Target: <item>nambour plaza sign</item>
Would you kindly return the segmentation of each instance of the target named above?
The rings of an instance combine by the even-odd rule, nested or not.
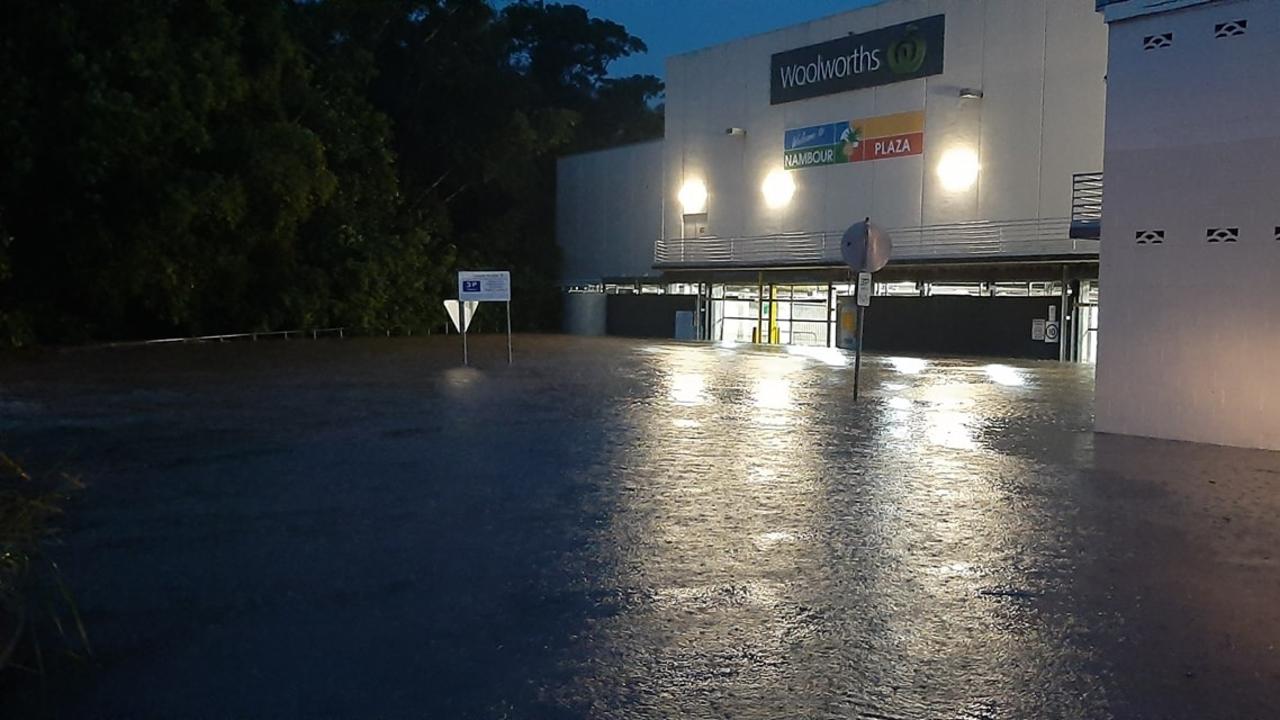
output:
[[[912,21],[773,54],[771,58],[771,104],[780,104],[813,97],[888,84],[941,74],[943,70],[945,29],[945,15],[936,15]]]
[[[788,170],[836,164],[852,163],[918,155],[923,153],[925,114],[921,110],[882,116],[830,123],[786,130],[784,136],[783,167]]]

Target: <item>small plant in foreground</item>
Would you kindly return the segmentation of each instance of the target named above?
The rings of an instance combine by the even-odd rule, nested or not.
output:
[[[63,514],[63,508],[71,496],[83,487],[77,479],[63,475],[50,479],[35,479],[7,455],[0,453],[0,670],[10,665],[20,667],[15,661],[16,651],[24,635],[29,636],[37,671],[43,671],[44,659],[38,628],[45,621],[52,625],[66,648],[74,654],[88,654],[90,650],[87,634],[78,609],[58,566],[45,552],[46,546],[56,541],[57,531],[54,521]]]

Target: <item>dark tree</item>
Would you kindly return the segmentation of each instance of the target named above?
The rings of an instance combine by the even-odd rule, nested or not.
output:
[[[509,267],[514,271],[526,327],[555,327],[557,260],[553,236],[554,158],[562,152],[652,137],[662,132],[656,77],[608,78],[609,62],[645,47],[621,27],[574,7],[523,1],[497,11],[481,0],[8,0],[0,28],[0,205],[0,342],[73,341],[339,324],[366,331],[415,330],[437,325],[457,267]]]

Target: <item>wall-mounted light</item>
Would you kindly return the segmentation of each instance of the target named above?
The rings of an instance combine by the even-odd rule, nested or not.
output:
[[[699,179],[690,179],[685,181],[678,193],[677,197],[682,206],[685,215],[706,213],[708,192],[705,183]]]
[[[983,99],[983,92],[981,89],[971,88],[961,88],[958,93],[960,98],[965,99]]]
[[[769,208],[776,209],[784,207],[789,204],[794,194],[796,187],[791,173],[777,167],[769,172],[762,183],[761,188],[766,204]]]
[[[744,128],[736,127],[730,127],[725,129],[725,134],[731,136],[743,136],[746,134],[746,130]]]
[[[945,152],[939,162],[936,169],[937,175],[944,189],[953,192],[968,190],[976,181],[981,168],[976,153],[969,148],[953,148]]]

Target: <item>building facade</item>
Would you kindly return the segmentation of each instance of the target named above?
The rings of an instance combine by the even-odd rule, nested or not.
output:
[[[1185,0],[1157,3],[1133,0],[1099,4],[1109,24],[1110,52],[1107,110],[1105,217],[1102,227],[1101,278],[1107,289],[1107,311],[1097,371],[1096,429],[1102,431],[1280,450],[1280,386],[1273,363],[1280,353],[1280,185],[1273,176],[1280,161],[1280,72],[1280,4],[1269,0]]]
[[[673,311],[672,334],[722,340],[832,345],[839,334],[841,298],[854,292],[838,252],[842,230],[865,217],[892,232],[893,260],[877,277],[866,342],[871,349],[1091,360],[1097,319],[1097,196],[1103,161],[1107,28],[1089,0],[889,0],[883,3],[671,58],[667,62],[666,133],[660,142],[561,159],[559,227],[570,306],[603,301],[574,295],[654,292],[692,295],[692,303]],[[623,321],[596,330],[627,332]]]

